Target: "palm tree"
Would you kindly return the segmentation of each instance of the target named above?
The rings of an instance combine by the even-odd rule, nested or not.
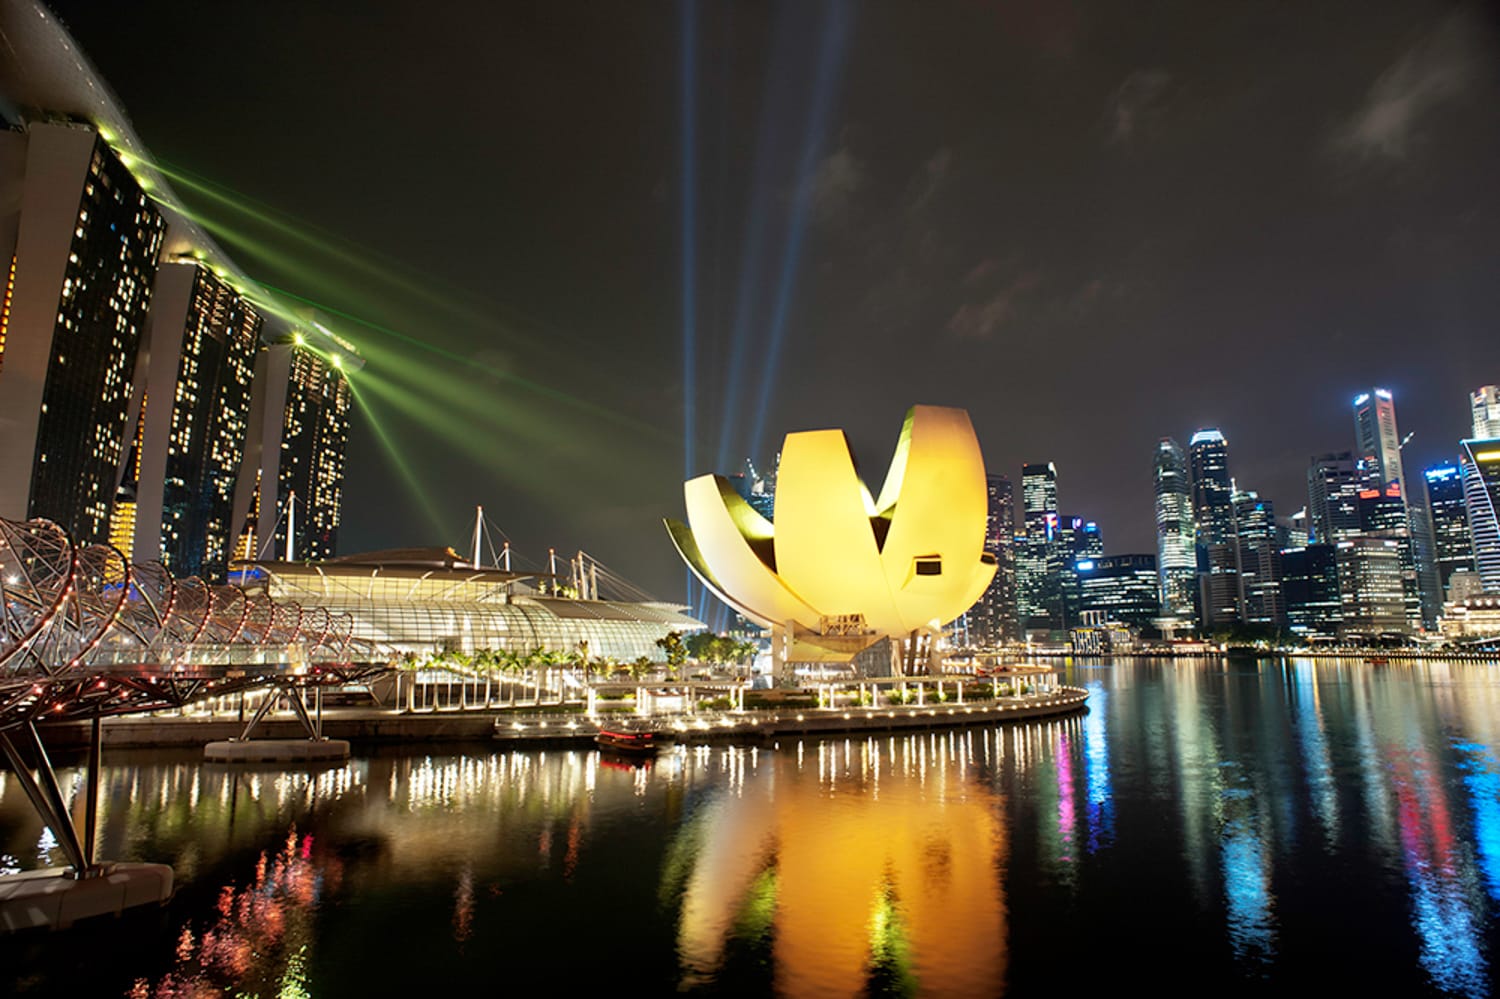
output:
[[[518,676],[524,671],[524,659],[522,654],[510,649],[501,649],[496,652],[498,668],[504,673],[510,676],[510,702],[513,707],[516,701],[516,694],[519,683]]]
[[[416,683],[415,672],[421,667],[425,657],[414,651],[405,651],[396,660],[397,703],[400,701],[400,679],[403,672],[412,674],[407,684],[407,698],[405,710],[409,713],[415,710],[415,693]]]
[[[686,660],[688,651],[680,632],[674,630],[667,633],[664,637],[657,640],[655,644],[664,651],[669,672],[675,677],[680,668]]]
[[[533,687],[534,699],[539,705],[541,700],[541,687],[543,671],[546,665],[546,652],[541,646],[535,646],[522,655],[523,669],[529,674],[534,674],[530,681]]]
[[[472,660],[475,670],[484,677],[484,708],[488,709],[491,704],[492,682],[493,675],[499,663],[498,655],[494,649],[488,648],[475,650]]]

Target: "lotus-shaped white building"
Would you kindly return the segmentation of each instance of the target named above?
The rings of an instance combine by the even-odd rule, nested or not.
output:
[[[843,430],[796,432],[785,437],[777,477],[773,522],[756,513],[724,476],[704,475],[684,483],[687,524],[667,519],[667,528],[685,562],[721,600],[791,643],[779,655],[794,661],[845,661],[881,639],[928,637],[969,608],[985,592],[996,570],[995,559],[983,550],[987,513],[987,488],[982,455],[968,414],[962,409],[918,405],[907,413],[898,444],[878,500],[861,480]]]

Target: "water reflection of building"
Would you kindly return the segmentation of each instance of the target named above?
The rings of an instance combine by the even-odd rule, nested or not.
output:
[[[1006,861],[1006,838],[998,800],[960,778],[958,761],[936,740],[915,739],[817,743],[813,759],[780,755],[751,775],[740,793],[719,796],[706,814],[683,897],[678,943],[688,985],[716,975],[736,934],[758,922],[772,929],[775,990],[856,995],[872,981],[917,982],[923,991],[938,994],[998,995],[1004,985],[1006,912],[999,874]],[[801,772],[817,766],[816,781]]]

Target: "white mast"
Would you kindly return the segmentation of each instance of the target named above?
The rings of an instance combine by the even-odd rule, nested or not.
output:
[[[481,537],[483,521],[483,509],[482,505],[476,505],[476,517],[473,536],[473,553],[472,564],[475,569],[479,568],[480,564],[480,555]]]
[[[502,555],[503,563],[503,567],[506,572],[511,572],[511,559],[510,542],[507,540],[503,542],[503,550]]]
[[[287,520],[287,535],[285,551],[285,561],[290,562],[294,561],[295,552],[294,543],[296,526],[295,515],[295,491],[290,491],[288,497]]]

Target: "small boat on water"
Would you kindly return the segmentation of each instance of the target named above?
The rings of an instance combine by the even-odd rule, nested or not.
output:
[[[596,745],[602,750],[629,755],[654,755],[661,747],[675,743],[675,735],[669,732],[646,728],[613,727],[600,729],[595,738]]]
[[[1387,665],[1389,661],[1388,657],[1378,656],[1374,656],[1372,657],[1366,657],[1364,661],[1368,664],[1377,665]]]

